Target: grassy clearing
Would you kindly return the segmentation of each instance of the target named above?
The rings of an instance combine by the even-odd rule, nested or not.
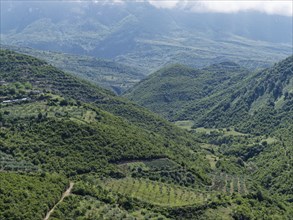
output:
[[[272,137],[269,137],[264,139],[263,138],[262,142],[266,141],[268,144],[272,144],[278,141],[278,140]]]
[[[185,120],[183,121],[176,121],[175,124],[177,126],[184,129],[188,130],[192,130],[192,126],[194,125],[194,122],[190,120]]]
[[[231,220],[233,219],[231,215],[232,209],[232,207],[219,207],[215,209],[209,209],[206,211],[205,211],[204,215],[203,215],[205,219],[222,220]]]
[[[126,178],[121,179],[108,179],[102,182],[102,184],[105,188],[114,192],[118,193],[139,199],[146,202],[162,206],[181,206],[204,203],[205,198],[205,194],[197,192],[193,190],[186,188],[158,182],[142,179]]]
[[[236,132],[234,128],[221,128],[217,129],[213,128],[208,128],[200,127],[193,129],[195,128],[192,128],[194,124],[194,122],[190,120],[185,120],[187,121],[176,121],[175,124],[176,125],[179,127],[191,131],[189,130],[194,130],[199,133],[211,134],[211,132],[216,132],[223,133],[223,135],[230,136],[244,136],[248,134],[245,134],[237,131]]]
[[[148,161],[144,161],[144,164],[151,169],[163,169],[161,168],[170,169],[174,169],[179,167],[179,165],[173,161],[167,158],[160,158],[162,159],[157,159]]]
[[[87,110],[82,117],[86,122],[91,122],[95,121],[96,113],[93,111]]]

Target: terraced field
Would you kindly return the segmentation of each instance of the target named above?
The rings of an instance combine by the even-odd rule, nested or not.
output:
[[[210,187],[210,190],[221,191],[230,195],[234,193],[244,194],[248,194],[247,182],[245,178],[246,177],[241,177],[237,176],[229,175],[225,173],[219,173],[215,175],[213,179],[212,187]]]
[[[32,164],[22,160],[17,160],[13,157],[1,151],[0,152],[0,171],[22,171],[29,172],[38,171],[38,167]]]
[[[128,177],[121,179],[107,179],[102,182],[102,184],[106,189],[111,191],[117,193],[129,196],[149,203],[158,205],[163,206],[182,206],[196,204],[201,204],[210,197],[212,193],[206,193],[197,191],[187,188],[163,183],[140,178],[138,179]]]
[[[18,117],[36,117],[41,113],[42,115],[46,115],[46,117],[58,117],[58,116],[62,117],[66,116],[74,120],[75,119],[79,120],[80,122],[84,122],[88,123],[94,121],[96,116],[96,113],[81,106],[71,105],[66,106],[54,105],[52,106],[46,104],[48,103],[42,101],[40,102],[24,103],[20,105],[12,104],[14,105],[8,104],[10,105],[2,105],[2,108],[1,108],[3,112],[7,112],[8,117],[13,117],[11,118]]]

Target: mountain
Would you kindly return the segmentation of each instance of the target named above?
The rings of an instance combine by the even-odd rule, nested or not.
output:
[[[0,50],[0,137],[0,176],[4,184],[0,184],[0,219],[44,219],[46,215],[51,219],[97,219],[101,218],[118,219],[179,219],[214,219],[220,216],[228,219],[267,218],[289,218],[291,214],[290,179],[282,182],[288,173],[286,168],[278,182],[274,182],[275,173],[270,172],[271,177],[261,170],[265,167],[266,152],[272,152],[278,146],[269,142],[265,143],[264,136],[254,136],[232,135],[215,132],[210,135],[185,131],[143,108],[104,89],[62,71],[39,59],[7,50]],[[265,146],[268,150],[258,155],[255,149]],[[272,168],[279,167],[278,160],[274,160]],[[231,148],[221,144],[231,140]],[[197,71],[189,70],[188,75],[194,75]],[[226,64],[231,67],[240,68],[236,64]],[[273,191],[278,184],[281,186],[278,191]],[[283,152],[283,157],[287,158],[287,152]],[[251,151],[246,154],[247,146]]]
[[[214,63],[232,61],[252,69],[267,67],[289,55],[292,51],[292,18],[283,16],[269,15],[253,12],[232,14],[202,13],[194,13],[183,10],[169,10],[157,8],[146,2],[137,2],[127,1],[115,4],[89,1],[67,2],[69,1],[56,2],[48,1],[44,3],[29,1],[22,2],[10,1],[3,1],[1,5],[1,22],[1,38],[1,44],[24,46],[42,50],[46,50],[111,59],[129,66],[137,68],[142,73],[147,74],[171,63],[180,63],[193,67],[204,67]]]
[[[263,134],[271,131],[278,125],[289,120],[292,108],[291,96],[292,92],[292,55],[286,59],[276,64],[272,67],[261,71],[251,72],[232,62],[227,62],[216,64],[200,70],[188,68],[181,65],[175,65],[164,68],[152,74],[125,93],[126,97],[162,115],[172,121],[181,120],[194,120],[195,126],[214,127],[227,127],[234,126],[246,133],[258,133]]]
[[[148,111],[116,96],[111,92],[97,87],[61,71],[45,62],[32,57],[5,50],[1,50],[0,56],[1,64],[0,72],[1,78],[0,96],[1,100],[0,121],[1,128],[0,135],[1,171],[13,172],[1,175],[1,179],[7,179],[7,185],[1,185],[1,191],[6,195],[0,199],[1,208],[6,206],[6,209],[1,209],[1,218],[40,219],[55,203],[58,196],[65,187],[69,178],[78,180],[84,176],[90,176],[120,178],[125,177],[125,174],[117,164],[135,160],[149,161],[156,160],[174,164],[174,170],[185,168],[189,176],[193,178],[193,184],[202,188],[201,184],[206,184],[210,181],[206,173],[209,169],[208,163],[203,156],[196,140],[192,136]],[[42,206],[38,207],[38,215],[34,216],[33,210],[38,201],[33,197],[44,198],[39,193],[49,193],[54,184],[58,187],[50,199],[41,202]],[[36,192],[27,194],[22,203],[17,195],[19,191],[12,186],[16,183]],[[10,197],[22,211],[14,212],[12,206],[7,205],[7,201]],[[63,182],[58,185],[55,180],[50,179],[53,172],[58,173]],[[48,189],[43,189],[40,185],[48,178]],[[27,210],[21,209],[30,202],[34,204]],[[29,186],[35,178],[38,185]],[[12,187],[13,193],[8,195]],[[191,159],[186,164],[186,158]],[[20,176],[14,173],[20,173]]]

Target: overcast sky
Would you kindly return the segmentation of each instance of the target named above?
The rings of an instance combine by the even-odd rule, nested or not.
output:
[[[245,0],[247,1],[239,0],[191,0],[193,1],[187,0],[145,0],[150,2],[154,6],[162,8],[179,8],[196,12],[209,12],[232,13],[236,13],[242,11],[256,11],[269,14],[275,14],[289,16],[293,16],[293,4],[291,0],[259,0],[261,1],[255,0]],[[122,0],[114,0],[117,1],[124,1]],[[143,0],[136,0],[139,1],[145,1]]]

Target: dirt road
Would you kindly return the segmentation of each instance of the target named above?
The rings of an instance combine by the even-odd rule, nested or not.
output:
[[[74,183],[72,182],[70,182],[70,184],[66,191],[63,193],[61,198],[54,206],[50,211],[49,209],[49,211],[46,215],[44,219],[44,220],[48,220],[56,207],[57,207],[58,204],[62,202],[65,197],[69,196],[73,187]]]

